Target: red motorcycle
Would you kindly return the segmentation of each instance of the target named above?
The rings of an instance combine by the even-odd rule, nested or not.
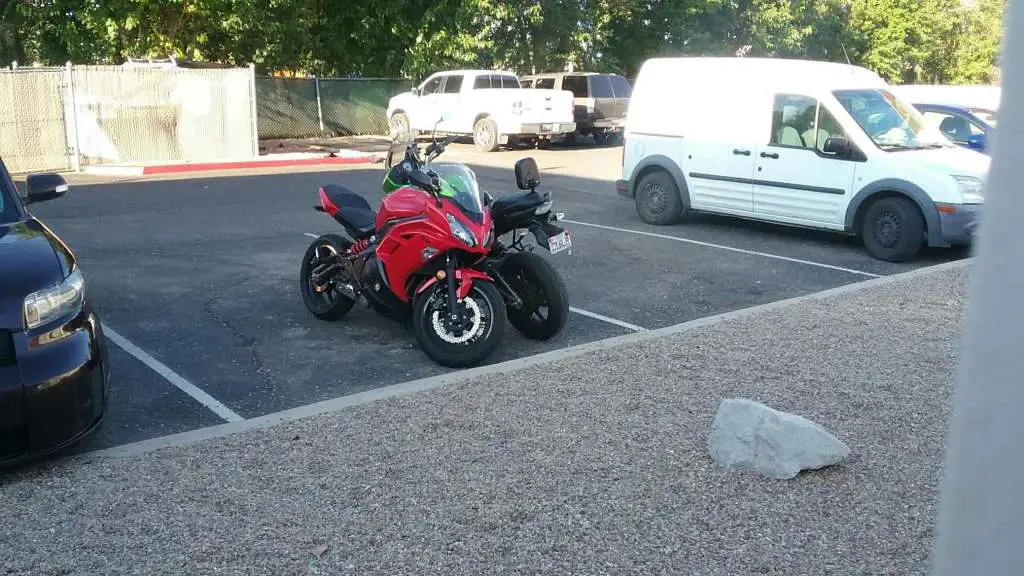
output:
[[[376,215],[365,198],[334,184],[321,187],[319,211],[326,212],[342,225],[352,240],[331,233],[315,239],[304,256],[300,280],[305,305],[316,317],[326,320],[339,320],[360,300],[386,317],[411,324],[420,347],[436,362],[451,367],[466,367],[483,361],[495,350],[503,334],[505,317],[527,337],[544,340],[553,337],[564,327],[568,314],[568,297],[562,280],[546,260],[525,250],[517,228],[527,228],[553,252],[570,248],[569,235],[552,223],[550,196],[535,192],[540,177],[531,158],[516,165],[517,182],[531,191],[507,196],[497,201],[480,191],[474,172],[462,164],[431,164],[452,140],[431,143],[424,162],[415,143],[407,144],[402,162],[392,167],[390,153],[381,209]],[[512,247],[505,247],[496,237],[512,232]]]

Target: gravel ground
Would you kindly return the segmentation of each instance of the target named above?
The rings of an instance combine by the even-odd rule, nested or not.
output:
[[[0,480],[0,574],[145,574],[532,574],[839,575],[926,574],[968,269],[953,268],[826,300],[812,301],[640,343],[427,392],[382,401],[271,428],[124,459],[90,456],[37,468]],[[780,482],[718,468],[708,457],[706,439],[719,400],[739,395],[817,420],[850,445],[854,454],[844,465]]]

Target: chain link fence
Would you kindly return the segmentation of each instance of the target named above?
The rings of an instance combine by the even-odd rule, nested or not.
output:
[[[319,136],[384,135],[388,133],[386,110],[390,98],[411,88],[411,81],[400,79],[318,79],[265,78],[256,78],[257,112],[260,139],[299,138]]]
[[[64,171],[72,168],[69,151],[65,118],[65,69],[0,70],[0,157],[11,172],[37,171]]]
[[[252,68],[192,69],[170,67],[70,66],[56,69],[34,68],[0,72],[0,155],[11,172],[77,170],[81,165],[142,162],[163,162],[251,158],[258,153]]]
[[[247,68],[220,69],[89,67],[73,68],[78,154],[83,164],[101,163],[238,159],[254,156],[256,138],[252,102],[252,70]]]

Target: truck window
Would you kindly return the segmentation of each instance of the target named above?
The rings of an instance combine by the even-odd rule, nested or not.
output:
[[[554,89],[555,79],[553,78],[542,78],[537,80],[536,87],[539,89]]]
[[[775,96],[770,144],[780,146],[814,149],[823,151],[828,138],[834,136],[846,137],[839,123],[826,107],[822,106],[818,100],[805,96],[780,94]]]
[[[500,87],[507,89],[518,89],[521,87],[518,78],[514,76],[503,75],[496,78],[500,78]],[[492,85],[494,84],[494,80],[492,80]]]
[[[611,75],[610,77],[615,98],[631,98],[631,85],[624,77],[617,75]]]
[[[444,85],[443,93],[448,94],[456,94],[460,92],[463,81],[463,75],[451,75],[453,76],[448,76]]]
[[[441,88],[444,77],[442,76],[437,76],[430,79],[424,84],[422,89],[420,93],[424,95],[433,94],[439,92]]]
[[[595,75],[589,77],[590,82],[591,98],[614,98],[615,96],[612,88],[612,84],[609,76],[605,75]]]
[[[521,85],[523,89],[533,88],[533,80],[521,80]]]
[[[563,77],[562,86],[563,90],[571,91],[576,98],[589,98],[589,93],[586,76],[568,76]]]

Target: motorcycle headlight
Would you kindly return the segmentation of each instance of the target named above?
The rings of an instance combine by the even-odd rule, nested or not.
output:
[[[30,294],[24,299],[24,316],[26,329],[32,329],[66,315],[79,310],[83,301],[84,283],[80,272],[76,269],[58,285]]]
[[[452,234],[464,243],[471,247],[475,247],[477,242],[475,237],[469,229],[450,214],[446,214]]]
[[[983,181],[975,177],[965,176],[953,176],[956,181],[963,200],[963,204],[984,204],[984,199],[983,193],[984,189],[984,185]]]

